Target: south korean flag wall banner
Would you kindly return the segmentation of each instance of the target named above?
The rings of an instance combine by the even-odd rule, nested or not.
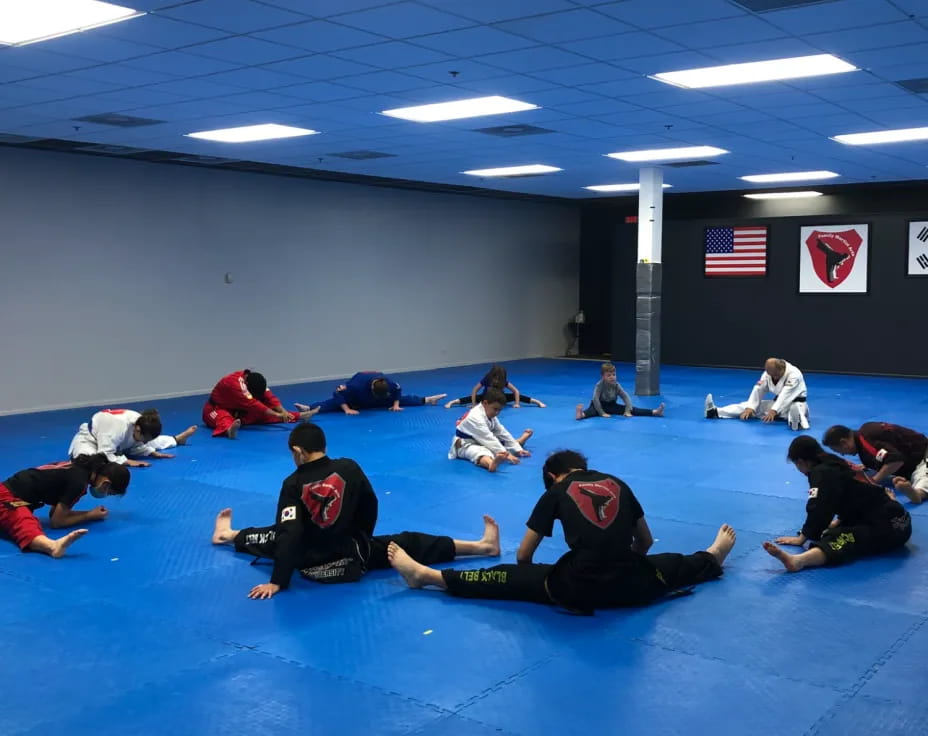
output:
[[[914,221],[909,223],[908,236],[908,263],[907,274],[911,276],[928,276],[928,221]]]
[[[867,293],[868,287],[869,227],[865,224],[847,225],[808,226],[800,228],[800,260],[799,293]]]

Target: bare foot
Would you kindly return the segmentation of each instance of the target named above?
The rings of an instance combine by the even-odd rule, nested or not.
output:
[[[428,405],[437,405],[438,401],[446,397],[448,393],[442,393],[440,394],[432,395],[425,398],[424,403]]]
[[[88,533],[88,529],[79,529],[73,531],[62,537],[54,541],[53,545],[49,553],[52,558],[59,558],[63,557],[66,551],[71,544]]]
[[[652,415],[655,416],[663,416],[665,407],[665,403],[661,403],[658,408],[657,408],[652,411]]]
[[[175,436],[175,440],[179,446],[185,445],[190,436],[196,432],[198,428],[196,425],[191,425],[188,429]]]
[[[212,544],[223,544],[232,540],[235,536],[232,532],[231,526],[232,520],[232,508],[227,508],[220,511],[216,517],[214,531],[212,538]]]
[[[227,437],[231,439],[236,439],[238,432],[241,427],[241,419],[236,419],[229,428],[226,432]]]
[[[536,399],[532,401],[540,408],[546,408],[546,404],[545,404],[539,400]]]
[[[716,557],[717,562],[722,565],[736,542],[736,532],[729,524],[723,524],[719,529],[716,537],[713,543],[705,550]]]
[[[458,400],[456,399],[451,401],[450,401],[444,405],[444,408],[449,409],[459,404]]]
[[[575,420],[583,420],[585,417],[584,412],[584,408],[583,404],[577,404],[575,411]]]
[[[532,429],[526,429],[518,439],[517,441],[520,445],[524,447],[528,440],[533,436],[534,432]]]
[[[495,455],[490,459],[489,464],[486,468],[491,472],[495,472],[500,464],[507,459],[509,453],[505,452],[500,452]]]
[[[294,405],[300,413],[300,419],[305,420],[309,419],[319,412],[321,410],[321,406],[313,408],[308,405],[296,403]]]
[[[921,490],[917,488],[907,479],[903,477],[898,476],[893,478],[893,483],[896,490],[901,492],[907,497],[909,501],[915,504],[920,504],[925,500],[925,496]]]
[[[797,563],[795,556],[788,553],[783,550],[774,543],[765,541],[762,546],[769,554],[780,561],[788,572],[797,572],[802,569],[802,565]]]
[[[485,524],[484,534],[479,543],[481,546],[481,554],[496,557],[500,555],[500,533],[498,523],[490,515],[483,515],[483,519]]]
[[[410,588],[422,588],[426,583],[426,578],[423,573],[427,568],[414,560],[398,545],[394,542],[390,542],[387,549],[387,556],[391,566],[400,573]]]

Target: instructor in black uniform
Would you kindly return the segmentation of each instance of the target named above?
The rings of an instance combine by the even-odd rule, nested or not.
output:
[[[585,456],[565,449],[548,456],[542,472],[546,490],[533,510],[517,554],[518,564],[505,564],[478,570],[434,570],[412,559],[397,541],[388,546],[391,565],[401,573],[410,587],[436,586],[459,597],[518,600],[559,605],[574,612],[590,614],[594,609],[645,605],[675,590],[717,578],[723,573],[721,565],[735,543],[735,530],[724,524],[710,548],[688,555],[672,553],[645,555],[654,541],[641,507],[631,489],[615,476],[588,470]],[[554,520],[560,520],[569,549],[554,565],[533,563],[534,554],[544,536],[552,536]]]

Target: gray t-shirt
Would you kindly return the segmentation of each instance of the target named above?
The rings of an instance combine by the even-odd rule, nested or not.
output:
[[[627,409],[631,409],[632,403],[630,398],[620,383],[609,383],[602,379],[594,387],[592,402],[593,406],[599,414],[605,413],[602,406],[602,402],[612,403],[616,403],[617,398],[621,397]]]

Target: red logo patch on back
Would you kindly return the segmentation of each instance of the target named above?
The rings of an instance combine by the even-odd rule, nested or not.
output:
[[[610,526],[618,515],[620,487],[613,479],[605,479],[600,481],[588,482],[572,482],[567,490],[567,494],[575,503],[580,511],[586,519],[600,528],[604,529]]]
[[[333,525],[339,517],[343,502],[345,486],[345,481],[340,475],[334,473],[322,480],[303,485],[301,497],[303,502],[309,513],[311,521],[318,527],[324,529]]]
[[[862,244],[862,240],[857,230],[849,230],[838,232],[821,232],[816,230],[811,233],[805,242],[809,252],[815,273],[822,283],[831,288],[838,287],[853,271],[856,257]]]

